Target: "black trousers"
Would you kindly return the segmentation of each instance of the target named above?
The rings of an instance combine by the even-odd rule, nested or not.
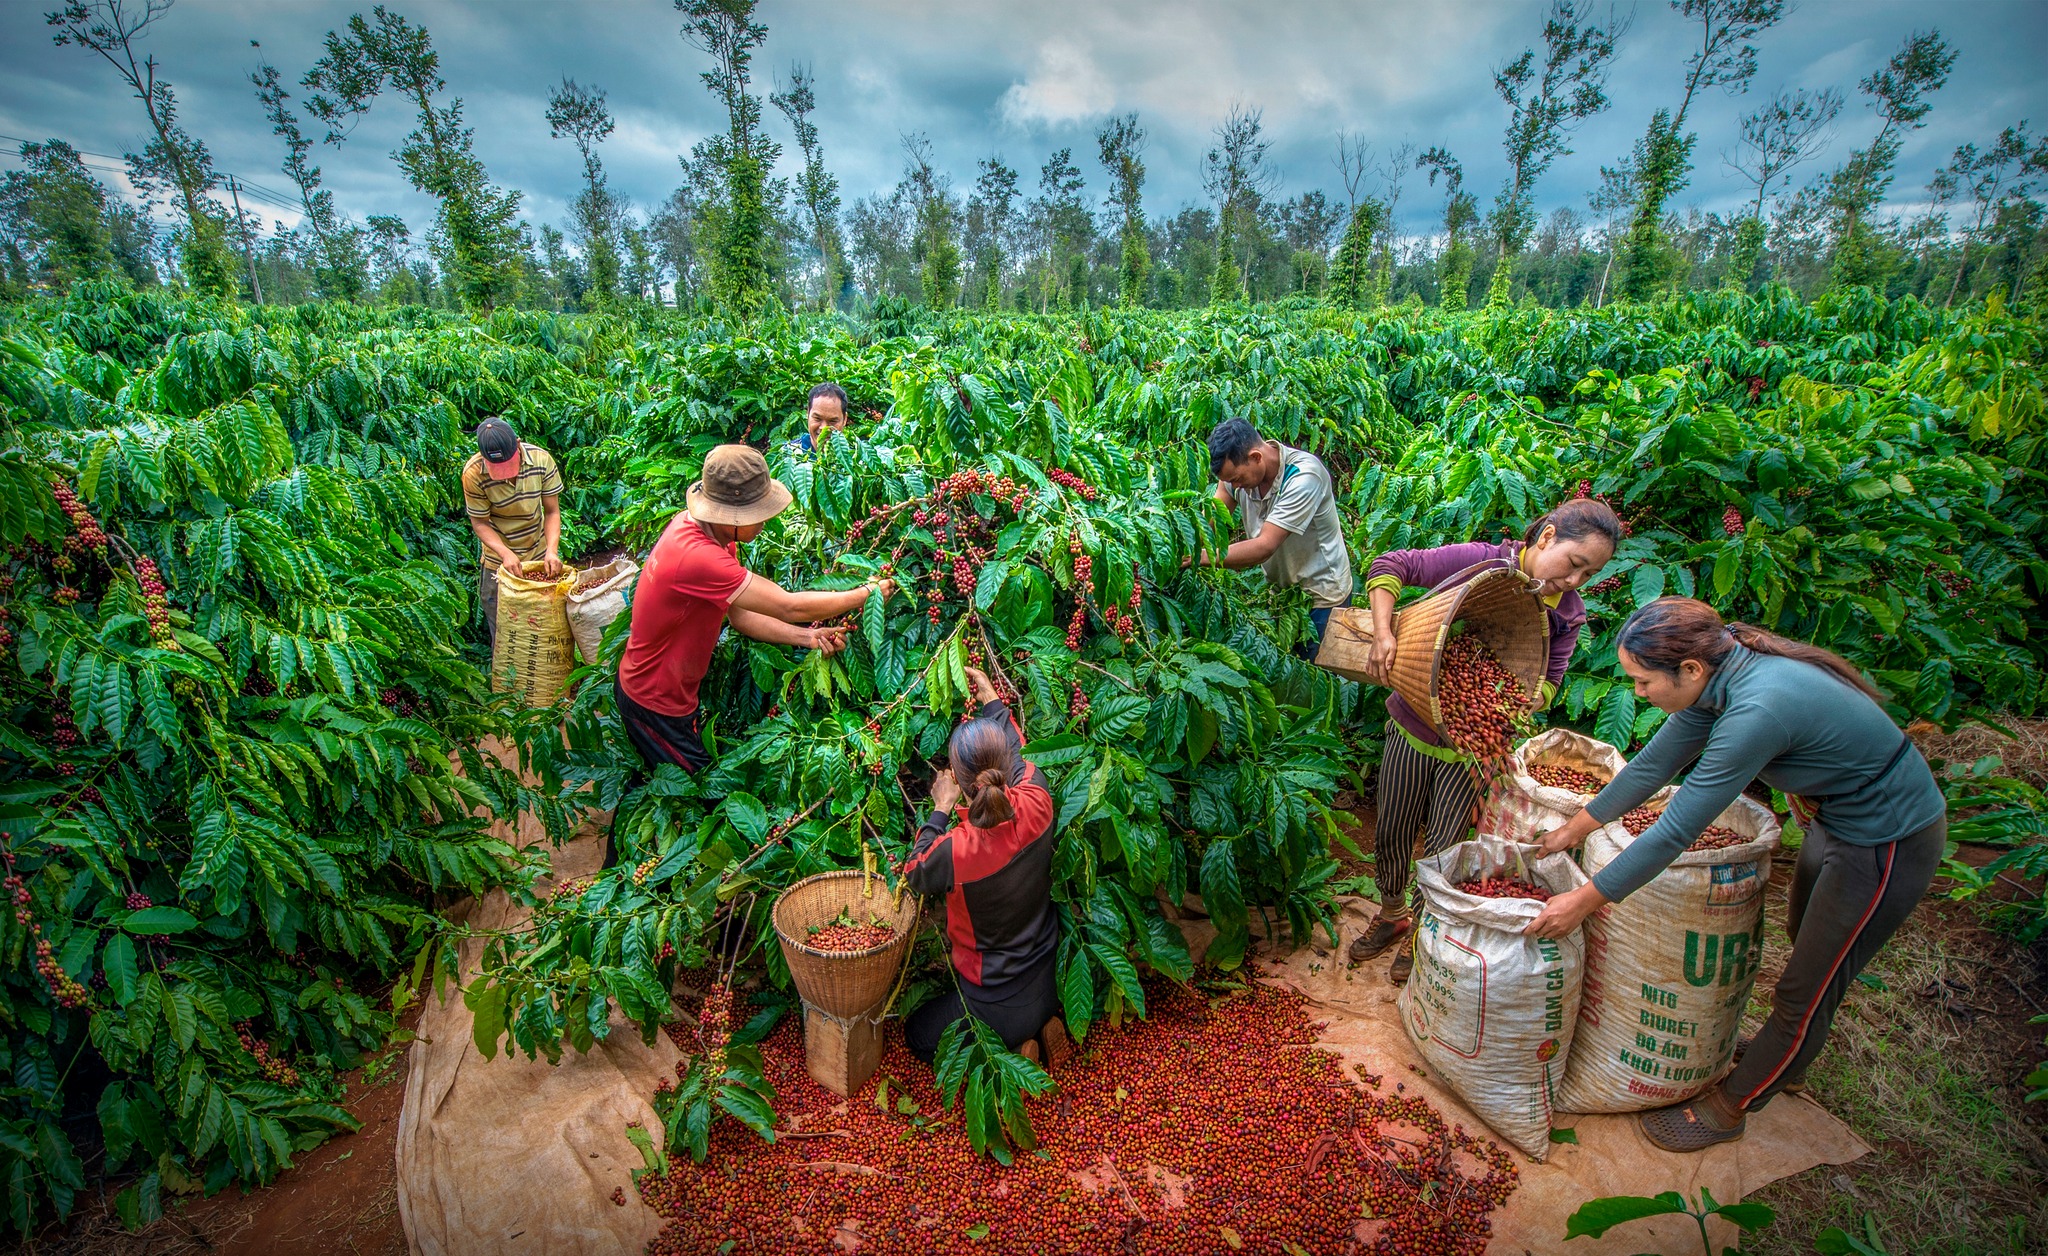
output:
[[[1376,795],[1375,862],[1374,879],[1379,891],[1382,917],[1391,920],[1405,919],[1410,913],[1409,899],[1418,831],[1425,834],[1424,857],[1435,855],[1469,837],[1477,793],[1472,771],[1468,763],[1447,763],[1419,753],[1389,717]]]
[[[1826,1041],[1834,1016],[1850,984],[1925,896],[1945,852],[1946,822],[1944,818],[1908,836],[1878,847],[1852,845],[1829,836],[1819,823],[1808,825],[1789,891],[1788,929],[1793,939],[1793,951],[1773,993],[1773,1012],[1722,1085],[1723,1096],[1737,1108],[1754,1111],[1764,1106],[1789,1079],[1802,1076]]]
[[[615,683],[615,705],[629,739],[650,768],[666,763],[672,763],[692,773],[708,768],[712,760],[701,739],[702,706],[685,716],[673,716],[655,712],[635,702]]]
[[[1027,975],[1018,978],[1001,1000],[987,1000],[968,993],[980,989],[954,973],[954,988],[915,1009],[906,1017],[904,1029],[906,1045],[919,1060],[932,1064],[943,1032],[968,1013],[994,1029],[1012,1051],[1036,1037],[1047,1021],[1061,1013],[1056,977],[1056,955],[1049,954],[1044,962]]]

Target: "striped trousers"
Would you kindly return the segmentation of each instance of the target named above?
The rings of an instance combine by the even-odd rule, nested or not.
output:
[[[1469,764],[1444,762],[1419,753],[1390,719],[1385,739],[1376,797],[1375,872],[1383,919],[1396,920],[1408,917],[1413,868],[1419,844],[1423,857],[1435,855],[1469,837],[1476,806],[1476,785]]]

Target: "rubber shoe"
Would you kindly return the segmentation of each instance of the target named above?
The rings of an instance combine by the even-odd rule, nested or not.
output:
[[[1405,937],[1390,966],[1389,977],[1391,984],[1404,985],[1410,978],[1414,962],[1413,939],[1412,933]]]
[[[1745,1133],[1746,1117],[1740,1113],[1730,1114],[1723,1109],[1718,1087],[1687,1102],[1639,1114],[1639,1121],[1643,1134],[1652,1144],[1666,1151],[1685,1153],[1697,1152],[1712,1146],[1741,1139]]]
[[[1805,1093],[1809,1087],[1803,1071],[1786,1079],[1780,1089],[1780,1093],[1797,1095]],[[1738,1037],[1734,1053],[1730,1062],[1731,1071],[1738,1064],[1754,1042],[1754,1036]]]
[[[1351,943],[1348,954],[1349,963],[1353,966],[1378,957],[1412,930],[1412,921],[1408,919],[1389,920],[1381,916],[1362,934]]]
[[[1043,1064],[1041,1048],[1037,1039],[1028,1039],[1018,1048],[1018,1053],[1036,1064]]]

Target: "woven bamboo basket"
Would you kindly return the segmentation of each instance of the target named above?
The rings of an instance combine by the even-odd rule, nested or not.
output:
[[[1541,601],[1531,592],[1528,579],[1512,566],[1494,566],[1459,584],[1460,574],[1394,615],[1396,650],[1390,686],[1442,736],[1448,736],[1437,692],[1444,650],[1457,623],[1488,646],[1505,667],[1519,679],[1534,702],[1544,679],[1548,660],[1548,619]],[[1341,608],[1333,612],[1315,663],[1351,679],[1371,683],[1362,670],[1373,638],[1370,611],[1363,608]]]
[[[786,963],[803,1000],[812,1007],[841,1018],[864,1016],[875,1010],[890,994],[915,934],[920,907],[918,895],[906,893],[900,899],[877,878],[865,878],[858,869],[819,873],[789,886],[778,898],[770,916]],[[895,928],[895,936],[883,945],[856,952],[824,952],[806,944],[811,929],[827,924],[847,909],[863,920],[871,913]]]

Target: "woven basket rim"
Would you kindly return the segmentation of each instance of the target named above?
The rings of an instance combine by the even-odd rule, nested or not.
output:
[[[912,925],[907,929],[899,930],[896,936],[874,946],[856,951],[828,951],[812,947],[791,937],[782,927],[777,917],[783,900],[795,891],[816,881],[861,877],[863,873],[856,869],[836,869],[814,874],[784,888],[771,911],[771,925],[783,944],[804,955],[827,960],[844,960],[864,958],[881,954],[900,945],[915,934],[917,923],[921,916],[921,902],[912,909]]]

